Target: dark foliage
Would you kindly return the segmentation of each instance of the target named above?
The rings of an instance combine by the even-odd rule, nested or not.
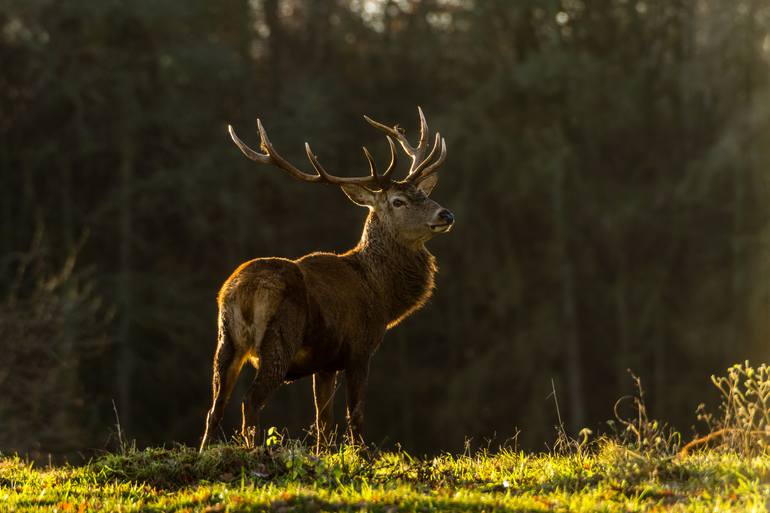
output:
[[[404,125],[411,134],[418,103],[446,138],[449,156],[434,196],[458,217],[454,232],[430,245],[441,266],[432,303],[387,336],[371,370],[367,422],[368,439],[420,451],[460,448],[467,436],[507,438],[522,427],[519,443],[536,448],[552,438],[555,413],[549,394],[553,378],[568,432],[598,425],[613,414],[607,406],[631,387],[627,367],[645,380],[650,414],[687,430],[709,375],[738,360],[767,361],[770,332],[770,189],[766,172],[770,163],[770,2],[717,0],[547,0],[247,1],[2,0],[0,14],[0,289],[13,290],[19,254],[30,248],[37,222],[47,227],[47,266],[59,270],[85,230],[91,232],[78,257],[95,291],[117,314],[103,332],[111,344],[97,355],[78,349],[76,397],[83,397],[86,415],[75,415],[70,398],[47,407],[76,419],[83,447],[102,447],[113,418],[113,397],[128,436],[142,444],[180,441],[195,444],[203,426],[216,332],[216,290],[238,263],[260,255],[298,256],[313,250],[346,250],[355,243],[364,217],[335,188],[309,187],[245,160],[226,135],[227,122],[249,134],[259,114],[279,151],[295,163],[303,161],[302,141],[309,140],[326,167],[337,174],[360,175],[366,164],[358,149],[364,143],[384,162],[387,150],[381,136],[359,119],[361,114]],[[295,436],[312,423],[310,383],[284,388],[265,411],[265,425],[287,426]],[[24,351],[42,337],[58,348],[68,340],[89,345],[90,330],[14,331],[22,319],[4,308],[1,347]],[[57,310],[64,325],[98,326],[103,319],[93,309]],[[0,384],[0,413],[31,362],[22,358]],[[28,449],[46,438],[32,429],[27,440],[1,438],[0,450]]]

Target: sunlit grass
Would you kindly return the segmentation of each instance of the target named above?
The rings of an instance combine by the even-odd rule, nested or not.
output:
[[[238,445],[214,445],[201,454],[189,447],[136,449],[126,444],[120,453],[107,454],[83,466],[39,467],[18,457],[0,457],[0,511],[202,511],[206,512],[289,511],[495,511],[646,512],[650,511],[727,512],[761,512],[770,510],[770,453],[767,449],[767,402],[770,398],[770,385],[767,366],[754,369],[747,363],[729,368],[727,377],[712,379],[723,394],[722,419],[706,418],[717,430],[682,447],[680,435],[659,422],[648,418],[640,380],[634,377],[638,395],[631,397],[636,413],[627,420],[616,414],[619,426],[613,436],[590,441],[590,430],[581,431],[580,440],[570,439],[561,428],[552,454],[531,454],[508,449],[471,454],[415,458],[405,452],[377,452],[370,457],[345,444],[318,457],[301,442],[286,439],[272,428],[264,446],[251,450]],[[713,436],[717,432],[740,435],[736,444],[730,436]]]
[[[77,467],[39,468],[16,457],[0,459],[0,506],[10,511],[310,511],[340,511],[365,509],[374,511],[766,511],[770,505],[770,456],[742,457],[734,454],[703,452],[682,458],[646,455],[630,451],[611,441],[600,441],[589,450],[569,455],[528,454],[508,450],[470,455],[446,455],[430,458],[415,458],[404,452],[381,453],[367,460],[349,446],[317,457],[297,442],[287,442],[279,447],[251,451],[234,446],[216,446],[199,455],[192,448],[154,449],[107,455],[89,464]]]

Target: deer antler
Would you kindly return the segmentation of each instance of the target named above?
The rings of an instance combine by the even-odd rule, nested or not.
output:
[[[264,153],[257,152],[244,143],[236,134],[232,126],[228,124],[228,131],[233,141],[245,156],[261,164],[271,164],[283,170],[296,179],[308,182],[334,184],[338,185],[347,184],[355,184],[364,186],[372,190],[388,188],[391,182],[390,178],[396,166],[396,152],[395,145],[390,136],[387,137],[391,154],[391,160],[389,166],[382,175],[378,174],[373,158],[366,147],[362,148],[370,167],[370,176],[362,177],[339,177],[329,174],[314,155],[309,144],[305,142],[305,149],[308,159],[316,172],[315,175],[303,172],[283,158],[273,147],[261,122],[257,118],[257,126],[260,137],[260,148]]]
[[[446,146],[444,138],[437,132],[430,152],[426,155],[428,147],[428,136],[429,132],[426,120],[422,109],[418,106],[418,112],[420,123],[420,133],[417,146],[413,147],[406,138],[404,130],[397,126],[389,127],[364,115],[364,119],[372,126],[384,132],[389,136],[398,140],[405,152],[411,157],[412,161],[408,174],[404,181],[411,182],[434,173],[443,163],[446,157]]]

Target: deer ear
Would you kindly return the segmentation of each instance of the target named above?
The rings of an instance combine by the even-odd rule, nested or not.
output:
[[[342,190],[351,201],[357,205],[366,207],[373,208],[375,204],[375,193],[362,186],[355,184],[344,184],[340,186]]]
[[[416,184],[417,189],[421,191],[425,194],[429,196],[436,185],[438,181],[438,173],[434,173],[429,175],[417,183]]]

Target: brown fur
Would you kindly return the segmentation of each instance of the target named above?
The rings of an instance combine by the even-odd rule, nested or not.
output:
[[[242,435],[252,444],[258,431],[258,412],[281,383],[313,375],[319,449],[329,434],[332,422],[331,405],[338,371],[345,371],[347,384],[347,411],[350,434],[354,442],[362,441],[364,395],[370,359],[386,332],[426,303],[434,287],[435,260],[423,244],[435,235],[448,230],[452,223],[441,224],[447,211],[427,197],[436,181],[434,176],[416,184],[396,183],[386,191],[371,191],[357,185],[343,186],[343,190],[355,202],[371,208],[358,246],[343,254],[313,253],[294,260],[279,258],[260,258],[242,264],[228,279],[219,292],[219,339],[214,361],[213,400],[201,446],[202,451],[218,424],[243,364],[249,360],[258,370],[242,406],[243,418]]]

